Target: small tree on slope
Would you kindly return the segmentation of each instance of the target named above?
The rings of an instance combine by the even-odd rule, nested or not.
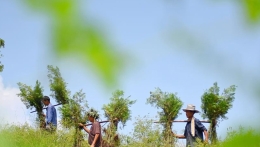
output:
[[[183,103],[176,95],[176,94],[164,92],[161,91],[161,89],[157,88],[154,90],[156,91],[150,92],[150,96],[147,100],[147,103],[151,104],[151,105],[156,107],[162,109],[162,111],[158,112],[160,118],[160,122],[162,123],[164,129],[163,132],[164,140],[171,146],[173,146],[174,138],[173,140],[172,131],[172,121],[176,119],[183,104]]]
[[[203,94],[201,98],[202,104],[201,106],[202,110],[202,117],[204,118],[208,118],[211,122],[209,130],[209,138],[213,144],[217,142],[217,136],[216,127],[219,120],[223,119],[227,119],[226,115],[228,112],[228,111],[232,106],[232,102],[233,102],[235,98],[234,94],[235,95],[236,86],[234,85],[233,85],[226,89],[224,89],[224,91],[220,96],[219,92],[219,88],[217,84],[218,83],[214,83],[212,87]]]

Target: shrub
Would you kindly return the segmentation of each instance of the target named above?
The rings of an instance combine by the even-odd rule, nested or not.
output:
[[[204,118],[208,118],[211,122],[209,132],[209,139],[214,143],[218,142],[217,141],[217,135],[216,130],[217,122],[221,119],[227,119],[226,115],[228,112],[228,111],[232,106],[232,102],[234,101],[235,97],[234,98],[236,87],[237,86],[233,85],[226,89],[224,89],[224,91],[221,96],[219,93],[219,88],[217,84],[218,83],[214,83],[213,87],[212,87],[203,94],[201,98],[202,104],[201,106],[202,110],[202,117]]]

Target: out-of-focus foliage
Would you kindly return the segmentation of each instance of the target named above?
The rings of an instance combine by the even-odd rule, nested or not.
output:
[[[228,111],[232,106],[232,102],[233,102],[235,98],[235,93],[236,87],[237,86],[233,85],[226,89],[224,89],[224,91],[220,96],[219,92],[219,88],[216,82],[215,84],[214,82],[213,87],[212,87],[203,94],[201,98],[202,104],[201,106],[202,110],[202,117],[204,118],[208,118],[211,122],[209,132],[209,138],[214,144],[217,140],[217,136],[216,129],[217,123],[218,123],[220,119],[227,119],[226,115],[228,112]]]
[[[246,9],[247,13],[248,16],[250,21],[255,22],[256,22],[260,21],[260,0],[242,0],[241,2],[245,9]]]
[[[168,141],[172,144],[174,140],[173,141],[172,132],[172,121],[176,119],[178,117],[179,111],[181,108],[183,104],[183,103],[176,95],[176,94],[164,92],[161,91],[161,89],[157,88],[156,89],[154,92],[150,92],[150,96],[147,100],[147,103],[151,104],[151,105],[156,107],[162,109],[162,111],[158,112],[160,119],[160,121],[164,128],[163,133],[164,139]]]
[[[255,147],[259,147],[260,145],[260,141],[259,143],[260,138],[260,134],[257,130],[253,129],[246,129],[242,127],[239,128],[241,129],[235,131],[231,129],[232,130],[228,130],[227,134],[227,138],[222,142],[221,142],[219,146],[222,147]]]
[[[43,114],[43,105],[42,101],[43,95],[43,89],[39,81],[36,81],[36,84],[34,88],[30,87],[32,86],[26,86],[28,85],[19,82],[18,84],[20,91],[21,92],[17,95],[21,98],[21,101],[25,104],[27,108],[34,109],[32,108],[36,109],[37,115],[38,115],[37,119],[40,125],[40,128],[43,128],[45,123],[44,118],[42,114]]]
[[[116,78],[119,73],[123,67],[123,63],[124,59],[122,54],[116,50],[114,48],[104,36],[101,32],[99,32],[95,25],[90,23],[91,22],[84,17],[83,16],[79,6],[79,0],[25,0],[29,5],[36,10],[48,14],[52,19],[52,21],[50,33],[52,33],[51,37],[53,45],[52,48],[56,54],[65,57],[68,55],[72,55],[76,57],[76,59],[83,63],[85,67],[94,69],[102,77],[104,82],[108,85],[112,85],[116,82]]]
[[[48,76],[50,83],[50,89],[52,92],[51,96],[59,103],[65,104],[68,101],[70,92],[71,91],[67,90],[67,84],[62,77],[58,67],[54,68],[53,66],[49,65],[48,66],[48,72],[49,72]]]
[[[104,130],[105,134],[104,139],[107,146],[119,146],[119,141],[117,131],[118,126],[118,122],[121,122],[124,126],[127,121],[127,120],[131,119],[131,112],[129,107],[135,103],[137,101],[133,100],[130,100],[129,97],[125,98],[124,97],[124,93],[122,90],[118,90],[114,92],[112,97],[110,99],[110,103],[103,106],[103,108],[102,108],[105,112],[105,116],[109,119],[110,123],[107,128],[107,129]]]
[[[4,40],[0,38],[0,48],[5,46],[5,44]],[[4,67],[4,66],[1,62],[0,60],[0,72],[2,72]],[[1,50],[0,51],[0,59],[2,57]]]
[[[111,85],[117,81],[116,78],[122,68],[124,64],[123,55],[119,52],[113,49],[114,48],[110,43],[109,39],[104,37],[104,36],[95,25],[90,23],[91,21],[84,18],[80,9],[80,0],[63,0],[65,1],[57,0],[26,0],[27,4],[34,9],[42,12],[49,15],[52,19],[52,23],[51,27],[53,47],[52,47],[55,53],[64,57],[67,55],[73,55],[87,67],[91,65],[90,67],[99,73],[103,80],[107,85]],[[239,0],[246,13],[250,21],[254,22],[258,22],[260,19],[260,0]]]

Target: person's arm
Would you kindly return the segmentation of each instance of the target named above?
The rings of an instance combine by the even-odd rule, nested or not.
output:
[[[177,138],[182,139],[187,138],[183,135],[179,135],[172,132],[172,135]]]
[[[79,126],[83,127],[84,130],[88,133],[90,133],[90,130],[85,126],[81,123],[79,123]]]
[[[98,139],[100,134],[95,134],[94,140],[93,141],[91,145],[91,147],[93,146],[94,147],[96,143],[96,142]]]
[[[208,134],[207,130],[203,124],[197,119],[196,120],[196,126],[204,133],[205,141],[206,142],[208,142]]]
[[[208,140],[208,134],[207,130],[204,130],[205,141],[207,144]]]
[[[184,139],[187,138],[183,135],[180,135],[174,134],[175,137],[180,139]]]

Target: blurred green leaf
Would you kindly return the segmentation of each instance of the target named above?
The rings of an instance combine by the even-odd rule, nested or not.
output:
[[[220,145],[220,147],[260,147],[260,141],[259,143],[260,137],[260,133],[256,131],[258,131],[259,130],[251,129],[247,129],[241,128],[237,131],[229,131],[227,137]]]
[[[124,62],[120,54],[112,50],[108,43],[106,41],[98,32],[94,27],[84,26],[80,23],[72,23],[64,20],[64,23],[60,23],[56,25],[53,32],[54,40],[56,40],[54,43],[56,53],[64,56],[69,55],[73,55],[86,66],[87,64],[91,63],[92,66],[88,66],[86,67],[91,67],[97,71],[102,78],[103,81],[106,81],[107,84],[113,84],[116,80],[116,76],[120,72]]]
[[[47,13],[53,14],[57,16],[66,15],[70,13],[73,9],[73,6],[79,1],[75,0],[26,0],[26,1],[32,8],[36,10],[40,10],[44,12],[49,12]]]
[[[243,0],[243,4],[247,12],[247,14],[250,20],[254,22],[256,22],[260,20],[260,0]]]
[[[117,83],[117,75],[122,71],[124,63],[124,59],[123,54],[113,48],[109,43],[108,39],[104,37],[104,34],[100,33],[96,27],[84,18],[80,11],[78,3],[80,1],[74,0],[27,0],[27,3],[33,8],[38,11],[40,11],[51,16],[52,20],[51,29],[52,34],[53,50],[55,51],[56,55],[60,55],[62,57],[70,56],[74,56],[76,59],[84,64],[85,68],[92,67],[93,71],[97,72],[104,82],[109,86],[113,85]]]

